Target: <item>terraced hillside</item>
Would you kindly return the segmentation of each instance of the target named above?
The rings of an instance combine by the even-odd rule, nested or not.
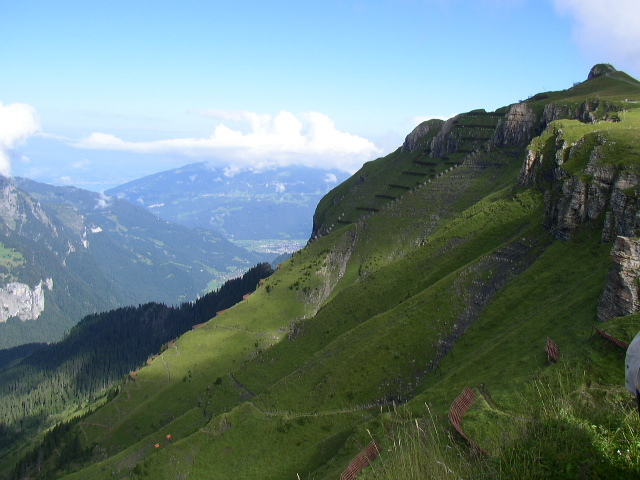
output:
[[[324,198],[316,210],[313,242],[286,262],[245,301],[183,336],[127,382],[116,397],[82,420],[71,430],[85,455],[54,467],[63,478],[270,479],[296,478],[337,479],[353,457],[374,439],[382,446],[382,457],[363,472],[363,478],[429,478],[415,466],[398,460],[409,450],[413,459],[430,460],[415,451],[443,452],[432,461],[431,478],[619,478],[632,478],[640,473],[638,436],[628,424],[637,414],[624,387],[622,356],[590,336],[599,311],[621,303],[612,268],[612,239],[636,236],[639,193],[640,83],[608,66],[597,66],[586,81],[564,92],[547,92],[491,113],[472,111],[444,122],[431,121],[418,127],[395,153],[370,163]],[[447,421],[448,408],[465,387],[471,387],[476,399],[462,419],[461,428],[489,455],[482,460],[472,454]],[[628,340],[640,326],[632,305],[601,326]],[[558,363],[549,362],[544,347],[550,337],[561,350]],[[402,443],[400,434],[410,427],[419,433],[417,443]],[[611,295],[600,298],[606,284]],[[578,447],[567,447],[578,437]]]

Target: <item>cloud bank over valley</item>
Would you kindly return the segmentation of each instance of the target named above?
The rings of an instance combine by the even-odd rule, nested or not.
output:
[[[94,133],[70,144],[77,148],[93,150],[120,151],[141,154],[164,154],[195,158],[206,161],[214,167],[226,167],[229,173],[245,170],[262,170],[274,167],[297,165],[329,169],[337,169],[353,173],[365,162],[380,155],[381,151],[373,142],[363,137],[338,130],[332,120],[326,115],[316,112],[303,113],[297,116],[290,112],[282,111],[275,116],[242,111],[207,110],[201,114],[222,121],[215,128],[211,136],[204,138],[178,138],[149,141],[128,141],[107,133]]]

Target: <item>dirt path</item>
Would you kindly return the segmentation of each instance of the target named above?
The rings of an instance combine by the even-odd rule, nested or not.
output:
[[[237,388],[239,388],[244,390],[252,397],[256,395],[247,387],[238,380],[237,379],[234,374],[230,372],[229,374],[231,379],[233,380]]]
[[[393,402],[381,404],[371,404],[349,408],[324,411],[309,413],[292,413],[288,411],[278,411],[264,410],[251,402],[247,402],[261,413],[267,416],[277,417],[286,417],[292,419],[324,416],[345,414],[374,409],[390,405],[392,405]]]
[[[182,354],[181,353],[176,343],[170,350],[176,349],[175,350],[177,353],[172,354],[166,353],[170,351],[168,350],[167,350],[160,355],[160,357],[164,365],[165,369],[167,373],[167,383],[170,382],[171,378],[171,374],[168,363],[165,359],[165,356],[170,357],[175,356],[179,356]]]

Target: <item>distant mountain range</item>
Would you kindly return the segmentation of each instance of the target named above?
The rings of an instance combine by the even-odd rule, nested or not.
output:
[[[192,229],[162,220],[143,209],[125,201],[73,187],[57,187],[19,178],[13,180],[0,177],[0,349],[29,342],[55,340],[85,315],[119,306],[154,301],[172,304],[193,299],[230,278],[239,274],[266,258],[234,245],[214,232],[202,229]]]
[[[106,193],[144,207],[161,218],[193,228],[200,227],[219,231],[229,239],[239,240],[288,239],[308,239],[311,233],[313,213],[319,200],[330,190],[349,177],[347,173],[336,170],[325,170],[307,167],[294,166],[257,172],[245,171],[230,176],[225,169],[209,167],[206,163],[195,163],[180,168],[159,173],[136,180],[107,191]]]

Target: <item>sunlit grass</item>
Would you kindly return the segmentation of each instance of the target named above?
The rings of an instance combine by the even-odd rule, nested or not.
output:
[[[493,479],[497,480],[536,479],[574,479],[581,478],[622,479],[637,478],[640,474],[640,420],[633,400],[623,387],[591,383],[586,375],[573,364],[559,367],[535,380],[522,398],[524,409],[519,413],[521,421],[510,423],[504,433],[496,438],[490,456],[481,455],[473,449],[444,422],[436,420],[427,408],[423,418],[406,418],[396,413],[388,421],[390,433],[383,441],[388,451],[360,477],[367,480],[416,479]]]

